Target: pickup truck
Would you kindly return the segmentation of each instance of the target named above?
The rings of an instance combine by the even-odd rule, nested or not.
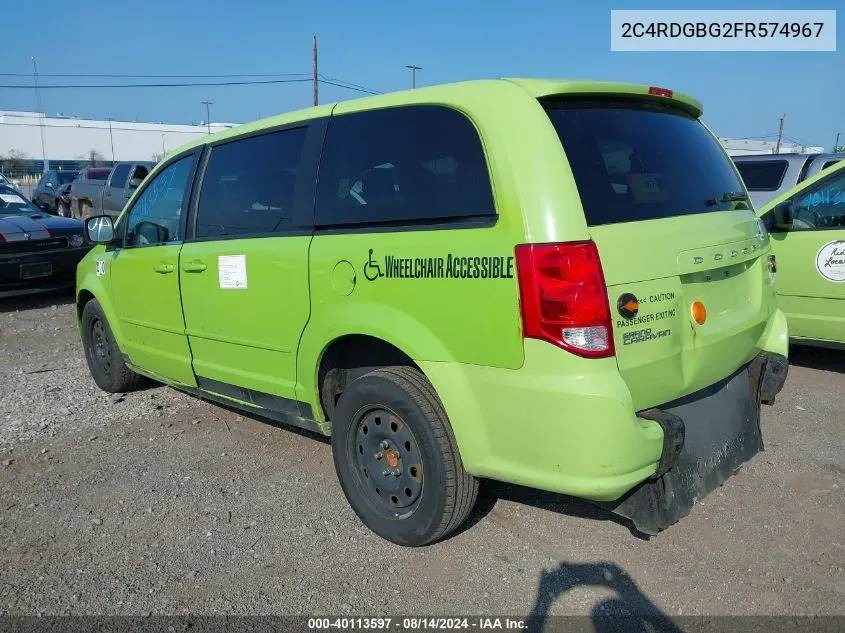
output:
[[[108,167],[88,167],[80,170],[70,187],[70,210],[72,217],[82,218],[83,204],[91,205],[89,201],[100,197],[102,190],[108,179],[112,169]]]
[[[82,219],[99,215],[108,215],[114,218],[118,216],[127,200],[156,164],[151,161],[138,161],[136,162],[120,162],[116,163],[104,185],[100,185],[94,180],[80,180],[74,181],[71,192],[73,200],[72,205],[75,215]]]

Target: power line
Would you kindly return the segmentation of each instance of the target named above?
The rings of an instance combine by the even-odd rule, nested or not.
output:
[[[124,88],[159,88],[182,87],[220,86],[243,85],[255,85],[311,82],[310,78],[301,78],[297,79],[256,80],[240,81],[208,82],[173,83],[125,84],[86,84],[40,85],[39,89],[69,89],[92,88],[101,89]],[[0,88],[19,89],[35,89],[35,84],[28,85],[0,85]]]
[[[377,91],[365,88],[354,87],[350,85],[346,85],[336,82],[325,79],[318,79],[318,82],[346,89],[373,95],[383,94]]]
[[[297,79],[259,80],[237,81],[207,82],[124,84],[62,84],[40,85],[39,89],[83,89],[87,88],[100,89],[145,88],[164,88],[243,85],[260,85],[311,82],[311,78],[299,78]],[[358,92],[374,95],[382,94],[382,92],[341,80],[318,75],[318,82]],[[35,89],[35,84],[29,85],[0,85],[0,88],[19,89]]]
[[[285,77],[307,76],[311,73],[269,73],[265,74],[244,73],[240,74],[164,74],[160,75],[152,74],[40,74],[41,77],[76,78],[223,78],[246,77],[274,77],[278,78]],[[29,77],[32,73],[0,73],[0,76],[17,77]]]
[[[374,89],[369,88],[365,86],[334,77],[330,77],[319,73],[319,77],[325,80],[337,82],[344,84],[348,87],[352,87],[356,88],[376,94],[382,94],[382,92]]]

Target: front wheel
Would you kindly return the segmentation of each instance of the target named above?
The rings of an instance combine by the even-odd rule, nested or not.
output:
[[[467,518],[477,498],[478,481],[464,470],[454,436],[443,406],[432,386],[418,370],[408,367],[386,367],[361,376],[346,388],[337,405],[332,423],[332,446],[335,465],[341,486],[350,505],[367,527],[385,539],[404,546],[422,546],[441,539],[456,530]]]
[[[144,379],[127,367],[109,326],[102,308],[96,299],[91,299],[84,307],[81,320],[83,344],[87,363],[92,377],[100,389],[110,393],[122,393],[136,390]]]

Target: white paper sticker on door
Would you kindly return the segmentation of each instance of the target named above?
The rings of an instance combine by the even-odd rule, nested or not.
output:
[[[219,286],[222,289],[247,289],[247,277],[245,255],[234,255],[232,256],[218,256]]]
[[[817,254],[816,259],[816,266],[818,271],[825,279],[835,282],[845,282],[845,241],[833,241],[824,245]]]

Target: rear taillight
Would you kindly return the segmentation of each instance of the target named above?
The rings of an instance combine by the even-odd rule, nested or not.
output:
[[[598,251],[593,241],[561,243],[517,245],[515,251],[519,284],[524,337],[547,341],[580,356],[595,358],[608,357],[615,354],[607,292]]]
[[[671,99],[673,96],[673,91],[669,89],[658,87],[649,87],[648,92],[649,95],[666,97]]]

